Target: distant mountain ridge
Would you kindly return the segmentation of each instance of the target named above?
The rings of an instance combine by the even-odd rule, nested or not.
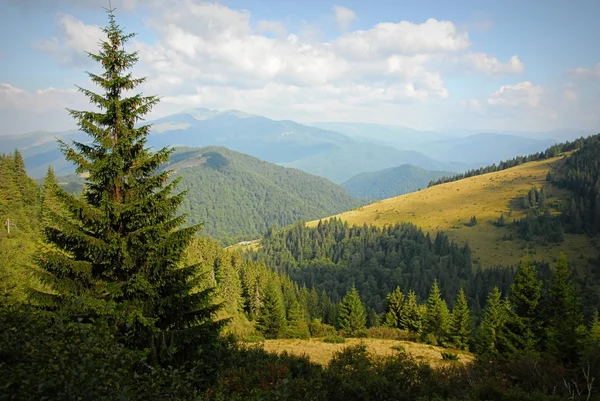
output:
[[[379,171],[358,174],[342,184],[342,187],[346,189],[350,194],[356,197],[367,200],[379,200],[394,197],[427,188],[429,181],[440,178],[453,173],[445,171],[434,171],[426,170],[409,164],[405,164],[400,166]]]

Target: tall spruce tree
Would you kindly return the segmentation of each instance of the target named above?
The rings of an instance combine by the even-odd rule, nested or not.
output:
[[[103,94],[79,87],[80,91],[96,106],[96,111],[68,110],[81,130],[91,137],[91,143],[73,142],[72,147],[61,141],[60,146],[67,160],[75,164],[78,173],[87,173],[86,190],[82,197],[75,197],[56,187],[53,194],[70,216],[66,217],[49,209],[48,216],[53,222],[44,228],[45,245],[40,252],[38,263],[43,273],[42,278],[52,291],[36,293],[37,301],[51,309],[62,308],[83,319],[102,317],[117,327],[124,342],[132,347],[150,349],[153,362],[166,362],[192,357],[200,344],[214,343],[223,322],[214,322],[213,317],[219,307],[211,302],[212,289],[200,291],[195,290],[200,279],[196,265],[181,266],[182,255],[198,231],[198,226],[178,229],[185,221],[185,216],[175,216],[185,194],[172,195],[178,180],[168,183],[169,171],[159,171],[160,166],[168,160],[171,150],[166,147],[153,153],[145,147],[150,125],[136,126],[159,101],[157,96],[125,95],[144,82],[146,78],[134,78],[129,71],[138,60],[137,52],[129,53],[123,47],[135,34],[126,34],[116,22],[113,9],[107,9],[109,24],[102,30],[106,36],[97,54],[88,53],[89,57],[101,65],[101,74],[87,73],[92,82],[100,87]]]
[[[390,327],[395,328],[400,328],[401,320],[402,315],[404,306],[404,295],[398,286],[392,293],[388,294],[387,299],[387,312],[385,316],[385,324]]]
[[[451,316],[450,321],[449,337],[452,346],[455,348],[468,351],[469,349],[469,344],[472,338],[472,328],[471,313],[468,305],[466,296],[463,289],[461,288],[456,300]]]
[[[427,309],[424,318],[424,329],[423,334],[428,335],[433,335],[438,344],[442,344],[446,343],[450,323],[449,312],[446,302],[441,297],[441,293],[436,279],[432,286],[427,302]]]
[[[346,294],[340,305],[338,319],[340,329],[348,336],[356,336],[362,330],[366,329],[366,314],[357,289],[353,286],[350,291]]]

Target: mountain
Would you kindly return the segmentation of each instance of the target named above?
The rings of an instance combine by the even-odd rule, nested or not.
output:
[[[430,142],[425,144],[418,144],[412,148],[431,158],[444,162],[457,162],[479,164],[481,165],[494,163],[517,156],[524,155],[533,154],[544,150],[556,143],[556,140],[546,139],[535,139],[525,138],[514,135],[491,133],[480,133],[465,137],[448,140]]]
[[[405,148],[413,144],[423,143],[448,139],[453,136],[433,131],[422,131],[402,126],[364,123],[323,122],[315,122],[307,125],[341,133],[355,139],[376,141],[382,144],[401,148]]]
[[[448,170],[456,172],[465,171],[476,165],[457,163],[456,164],[439,162],[414,151],[403,151],[387,146],[359,142],[345,147],[324,152],[289,163],[282,163],[282,165],[295,168],[327,178],[336,183],[342,183],[360,173],[376,171],[398,166],[404,164],[411,164],[428,170]]]
[[[269,162],[300,169],[340,183],[361,172],[374,171],[407,163],[428,169],[443,169],[460,172],[477,166],[460,163],[439,163],[414,151],[404,151],[364,137],[352,137],[328,130],[300,124],[293,121],[277,121],[235,110],[221,111],[199,108],[185,111],[148,122],[154,126],[148,140],[148,145],[156,149],[165,146],[188,146],[192,147],[221,146],[256,157]],[[22,151],[29,174],[35,178],[43,177],[50,163],[58,174],[65,175],[74,172],[73,166],[65,161],[57,146],[56,137],[67,142],[73,139],[84,142],[90,140],[84,133],[74,131],[55,133],[44,132],[0,137],[0,144],[4,150],[18,148]],[[330,160],[334,160],[337,164],[331,165]]]
[[[182,147],[176,149],[164,167],[173,171],[173,177],[182,177],[177,189],[188,193],[179,211],[187,215],[189,224],[205,223],[201,231],[228,244],[239,240],[253,239],[263,234],[274,225],[285,226],[300,220],[308,220],[326,216],[359,206],[361,202],[347,193],[344,189],[325,179],[297,170],[276,165],[221,147],[190,148]],[[80,191],[83,180],[75,176],[59,177],[59,183],[70,192]]]
[[[446,171],[430,171],[409,164],[405,164],[400,166],[379,171],[358,174],[341,185],[352,195],[362,199],[378,200],[392,197],[412,192],[426,188],[431,180],[454,175],[454,173]]]

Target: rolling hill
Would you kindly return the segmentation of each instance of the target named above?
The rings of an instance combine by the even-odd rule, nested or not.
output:
[[[550,198],[560,203],[570,199],[571,195],[568,191],[555,187],[547,181],[549,169],[562,161],[563,157],[553,157],[545,160],[527,163],[508,169],[435,186],[416,192],[379,201],[335,216],[351,224],[383,226],[403,222],[413,223],[433,235],[439,231],[443,231],[452,239],[460,243],[469,242],[475,264],[483,267],[499,265],[515,265],[526,253],[526,246],[532,247],[538,260],[553,261],[562,250],[571,256],[573,260],[597,256],[598,250],[592,239],[584,234],[565,234],[565,241],[559,244],[531,244],[519,239],[505,240],[511,236],[511,227],[498,227],[493,224],[503,212],[506,215],[511,214],[510,220],[522,218],[527,213],[517,208],[511,210],[516,201],[527,194],[532,187],[547,186]],[[479,223],[471,227],[467,224],[474,215]],[[318,221],[308,222],[308,226],[316,226]]]
[[[426,170],[409,164],[405,164],[400,166],[379,171],[358,174],[342,184],[342,187],[346,189],[351,195],[362,199],[375,200],[379,200],[405,194],[426,188],[431,180],[454,174],[446,171],[434,171]]]

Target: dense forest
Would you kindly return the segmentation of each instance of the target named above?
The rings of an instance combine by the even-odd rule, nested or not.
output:
[[[583,313],[581,292],[564,254],[551,266],[539,266],[532,260],[524,260],[515,270],[490,268],[473,274],[467,245],[453,244],[442,232],[432,239],[410,224],[384,228],[350,227],[336,220],[308,229],[300,225],[269,233],[262,248],[245,260],[242,255],[221,248],[216,241],[197,236],[201,226],[187,226],[178,209],[187,195],[176,189],[181,180],[169,180],[170,171],[161,168],[173,151],[166,148],[151,153],[145,146],[150,126],[136,124],[159,102],[157,96],[123,95],[144,82],[128,73],[139,57],[122,48],[133,36],[125,34],[115,20],[114,10],[108,10],[109,21],[99,53],[89,55],[102,66],[101,74],[87,73],[103,92],[99,94],[80,89],[97,108],[94,112],[69,110],[81,129],[93,139],[92,144],[60,142],[65,158],[86,174],[86,189],[76,196],[61,188],[51,168],[41,188],[26,175],[20,152],[0,157],[0,211],[7,222],[2,231],[1,279],[4,285],[0,305],[0,400],[507,400],[599,400],[595,381],[600,369],[600,318],[597,310],[588,317]],[[307,338],[311,336],[340,344],[347,337],[373,337],[419,341],[455,349],[476,351],[474,363],[455,363],[460,356],[450,349],[442,354],[447,364],[435,369],[399,348],[386,358],[369,355],[364,344],[338,351],[324,367],[302,357],[271,354],[247,343],[265,338]],[[326,273],[318,280],[307,273],[310,265]],[[385,295],[374,287],[387,284]],[[331,287],[331,296],[318,287]]]

